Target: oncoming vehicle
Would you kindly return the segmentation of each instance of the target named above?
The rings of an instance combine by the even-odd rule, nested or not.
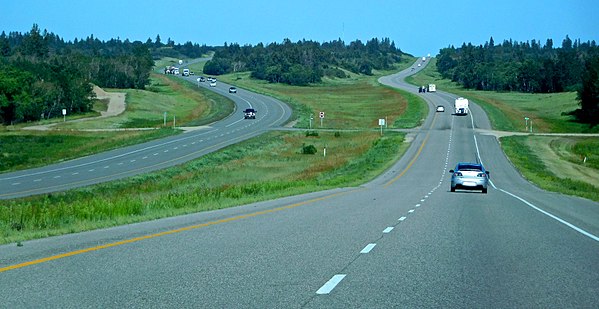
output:
[[[216,82],[215,81],[211,81],[209,85],[211,87],[216,87]]]
[[[489,180],[489,172],[485,170],[484,166],[479,163],[459,162],[454,169],[448,171],[452,174],[450,191],[454,193],[456,189],[473,190],[482,190],[482,193],[487,193],[487,189]]]
[[[253,108],[249,108],[245,110],[244,111],[244,119],[256,119],[256,110],[252,109]]]
[[[436,112],[443,112],[445,111],[444,106],[440,105],[439,104],[436,108]]]
[[[237,93],[237,91],[236,87],[230,87],[229,89],[229,93]]]

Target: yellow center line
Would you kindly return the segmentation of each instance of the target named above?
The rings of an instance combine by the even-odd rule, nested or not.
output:
[[[430,135],[430,131],[434,124],[435,123],[437,114],[435,112],[435,114],[428,131],[422,143],[417,152],[409,163],[403,171],[391,180],[384,185],[383,184],[383,188],[387,188],[403,176],[412,166],[420,155],[428,140]]]
[[[181,228],[129,239],[103,245],[88,248],[69,252],[13,265],[0,268],[0,273],[7,271],[47,262],[68,257],[118,246],[137,242],[143,240],[150,239],[205,227],[253,217],[290,209],[300,206],[320,201],[359,190],[366,190],[362,188],[329,195],[293,204],[271,209],[233,217],[185,227]],[[415,155],[406,168],[397,176],[383,186],[385,189],[403,176],[411,167],[419,156],[427,142],[430,135],[430,130],[436,120],[436,113],[425,138]],[[183,157],[189,156],[193,154],[189,154]]]
[[[322,197],[316,198],[293,204],[247,214],[204,223],[180,228],[143,236],[133,238],[106,244],[74,251],[64,253],[21,263],[0,268],[0,273],[7,271],[43,263],[68,257],[119,246],[159,237],[183,232],[239,220],[273,213],[309,204],[345,194],[364,189],[355,189],[347,191],[332,194]]]

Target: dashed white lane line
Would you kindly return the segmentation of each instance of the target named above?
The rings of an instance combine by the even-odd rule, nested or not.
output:
[[[338,274],[334,276],[321,287],[316,293],[317,294],[323,295],[324,294],[328,294],[344,279],[346,275],[344,274]]]
[[[55,179],[61,178],[61,176],[59,175],[57,176],[52,177]]]
[[[422,205],[420,204],[416,204],[415,207],[420,207]]]
[[[37,179],[33,180],[35,182],[39,182],[43,180],[41,179]]]
[[[364,253],[362,254],[368,253],[377,245],[373,243],[371,243],[369,244],[360,251],[360,253]]]
[[[141,159],[147,159],[148,157],[149,156],[145,156]]]
[[[395,228],[393,227],[387,227],[384,231],[383,229],[383,233],[389,233]]]
[[[408,213],[412,213],[416,210],[412,209],[408,211]]]
[[[404,221],[406,218],[407,217],[403,217],[403,216],[399,218],[398,221]]]
[[[73,175],[74,176],[79,174],[79,172],[75,172],[70,175]]]
[[[19,182],[15,182],[17,183],[12,183],[13,186],[16,186],[22,184]]]

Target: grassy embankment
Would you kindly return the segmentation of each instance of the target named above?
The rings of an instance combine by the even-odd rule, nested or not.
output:
[[[64,122],[60,119],[45,121],[39,124],[56,123],[52,130],[44,131],[19,130],[24,126],[32,124],[22,124],[18,126],[0,127],[0,172],[11,171],[45,165],[57,162],[138,143],[180,133],[172,129],[174,115],[177,125],[201,125],[215,121],[230,113],[233,108],[233,102],[208,90],[199,91],[191,85],[155,73],[151,79],[151,84],[147,90],[115,90],[127,93],[126,98],[127,110],[122,115],[79,122]],[[83,130],[116,129],[123,128],[153,128],[158,130],[96,131],[81,131]],[[94,106],[107,110],[106,102],[98,101]],[[166,111],[168,118],[166,128],[162,128]],[[71,120],[81,118],[73,116],[66,119]]]
[[[365,123],[371,124],[371,119],[356,117],[361,111],[348,112],[356,108],[377,109],[388,111],[387,116],[396,122],[417,124],[427,110],[423,102],[410,103],[399,94],[377,84],[374,77],[361,77],[353,76],[351,81],[328,81],[322,86],[301,88],[276,85],[277,96],[286,98],[298,106],[303,106],[306,98],[314,99],[309,103],[329,110],[344,101],[347,118],[337,115],[335,121],[351,128],[361,128],[365,130],[341,131],[346,127],[338,127],[339,131],[320,131],[318,136],[306,136],[305,131],[274,131],[173,168],[94,186],[71,190],[67,193],[58,193],[0,202],[0,232],[2,236],[0,244],[159,218],[175,215],[235,206],[261,200],[336,187],[357,185],[371,179],[390,166],[407,148],[408,144],[403,142],[403,134],[390,132],[381,137],[375,126],[368,127]],[[274,90],[257,81],[245,80],[246,84],[266,92]],[[300,153],[304,145],[313,145],[320,151],[314,155],[305,155]],[[327,156],[322,156],[322,149],[326,144]],[[357,84],[362,89],[360,93],[353,91]],[[316,108],[306,104],[305,110]],[[364,92],[369,94],[355,98]]]
[[[599,136],[552,136],[528,135],[526,136],[507,136],[500,139],[502,147],[510,160],[527,179],[544,189],[587,198],[599,202]],[[438,89],[473,100],[485,110],[495,130],[518,132],[527,132],[524,116],[533,120],[533,133],[599,133],[599,127],[591,128],[586,124],[577,123],[567,113],[579,108],[575,92],[542,94],[532,94],[467,90],[448,80],[442,79],[435,69],[435,59],[419,74],[408,80],[415,85],[436,84]]]

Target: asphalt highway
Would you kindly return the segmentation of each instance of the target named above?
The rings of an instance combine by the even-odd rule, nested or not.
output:
[[[0,199],[8,199],[58,191],[105,182],[149,172],[183,163],[235,143],[259,135],[270,128],[281,126],[291,117],[291,110],[287,105],[273,98],[239,89],[235,94],[228,94],[229,85],[220,82],[214,87],[209,87],[207,82],[197,82],[194,76],[184,78],[200,87],[208,88],[233,100],[236,106],[235,112],[223,120],[183,134],[81,158],[39,168],[9,173],[0,174]],[[258,111],[256,119],[244,119],[243,110],[247,108],[253,108]]]
[[[588,200],[542,191],[522,178],[504,155],[496,138],[478,133],[477,129],[490,129],[489,122],[482,110],[473,103],[468,117],[451,115],[452,97],[446,92],[420,94],[431,106],[431,111],[423,125],[415,133],[409,150],[394,166],[374,180],[360,187],[344,188],[290,197],[233,208],[27,242],[21,247],[10,245],[0,246],[0,307],[13,308],[43,307],[47,308],[116,307],[147,308],[409,308],[597,308],[599,298],[599,205]],[[471,161],[479,159],[490,170],[492,183],[487,195],[473,191],[449,192],[449,171],[457,161]],[[418,70],[415,63],[414,68],[380,79],[381,83],[412,91],[418,88],[403,83],[402,78]],[[446,113],[435,113],[432,106],[445,105]]]

